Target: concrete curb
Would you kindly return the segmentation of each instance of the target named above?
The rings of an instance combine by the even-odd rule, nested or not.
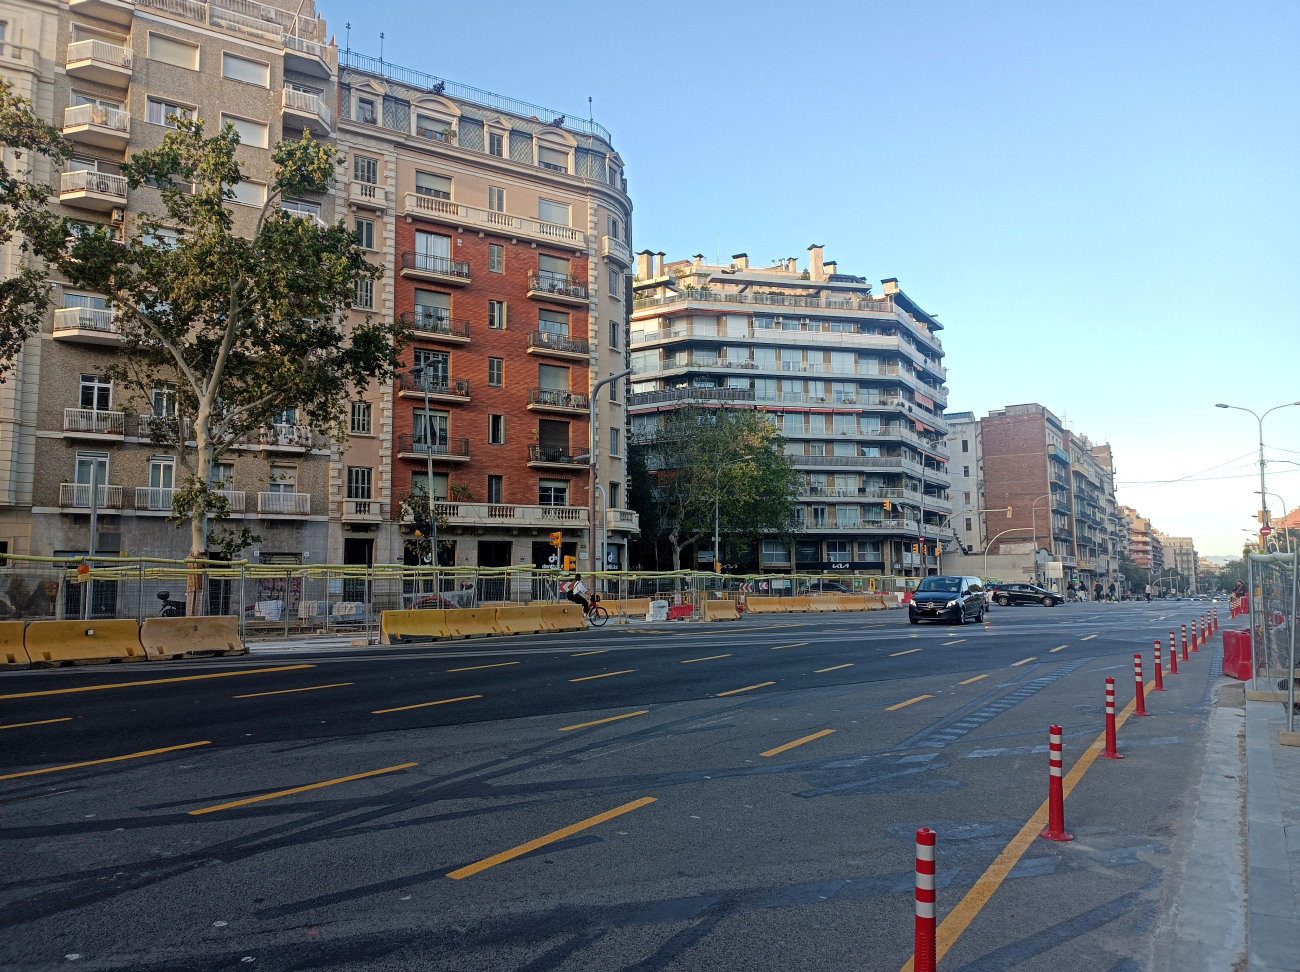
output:
[[[1269,721],[1277,716],[1277,706],[1272,703],[1246,701],[1247,822],[1248,862],[1248,923],[1249,969],[1253,972],[1300,972],[1300,915],[1283,820],[1283,800],[1274,759]],[[1300,802],[1300,793],[1287,793],[1289,805]]]

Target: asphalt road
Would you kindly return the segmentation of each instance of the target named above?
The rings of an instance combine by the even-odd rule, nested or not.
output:
[[[1067,774],[1102,731],[1104,677],[1114,675],[1121,707],[1133,697],[1132,653],[1143,651],[1150,680],[1152,641],[1205,607],[1183,602],[994,609],[984,625],[911,627],[904,612],[753,617],[740,622],[643,626],[448,644],[10,673],[0,678],[0,965],[7,969],[338,970],[899,970],[911,956],[913,838],[918,825],[938,831],[939,917],[955,909],[965,925],[941,969],[1136,970],[1148,967],[1151,929],[1179,869],[1182,838],[1200,777],[1213,651],[1199,652],[1147,702],[1154,718],[1129,720],[1120,731],[1122,761],[1090,760],[1065,806],[1073,843],[1027,842],[1000,883],[976,885],[1047,796],[1047,725],[1064,725]]]

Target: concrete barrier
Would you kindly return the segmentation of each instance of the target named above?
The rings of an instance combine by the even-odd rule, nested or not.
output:
[[[889,609],[902,607],[904,602],[900,600],[898,595],[893,593],[887,593],[878,595],[884,608]]]
[[[139,637],[147,657],[151,659],[168,659],[199,655],[238,655],[247,652],[239,636],[237,616],[213,616],[209,617],[146,618],[140,627]]]
[[[784,613],[802,613],[810,611],[810,598],[807,596],[781,596],[779,600],[781,608]]]
[[[23,642],[32,665],[48,665],[134,661],[145,661],[146,655],[140,641],[140,627],[134,620],[99,620],[85,621],[37,621],[27,624]]]
[[[569,603],[543,605],[542,610],[542,617],[547,629],[553,631],[585,630],[586,624],[584,613],[580,604]]]
[[[599,606],[606,610],[610,617],[623,616],[647,616],[650,609],[650,598],[630,598],[620,601],[611,596],[609,599],[603,599],[599,602]]]
[[[381,643],[392,644],[415,643],[450,637],[451,633],[446,625],[444,609],[435,610],[405,610],[385,611],[381,612]]]
[[[496,608],[496,623],[503,633],[512,635],[534,633],[546,630],[545,624],[542,617],[542,610],[540,606],[515,606]]]
[[[745,610],[747,614],[758,614],[783,613],[784,610],[780,604],[781,598],[774,596],[747,595],[745,599]]]
[[[808,598],[810,612],[837,612],[839,609],[839,597],[836,595],[817,595]]]
[[[703,602],[703,613],[705,621],[736,620],[740,617],[736,601],[727,599],[707,600]]]
[[[880,594],[869,594],[865,596],[867,604],[867,610],[884,610],[886,606]]]
[[[868,610],[867,595],[840,595],[838,598],[840,611],[864,611]]]
[[[453,637],[462,637],[500,635],[504,631],[496,622],[496,609],[489,607],[449,609],[445,611],[445,625]]]
[[[30,661],[24,645],[24,632],[27,622],[19,621],[0,622],[0,670],[7,669],[20,669],[29,667]]]

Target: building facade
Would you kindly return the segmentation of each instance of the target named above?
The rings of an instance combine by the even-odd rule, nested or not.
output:
[[[939,322],[913,302],[891,278],[878,296],[863,277],[840,273],[814,244],[805,270],[792,258],[767,267],[750,267],[747,254],[737,254],[729,265],[707,265],[701,256],[665,265],[662,253],[639,252],[631,333],[633,435],[649,435],[664,412],[689,406],[757,408],[766,414],[787,439],[786,451],[804,479],[798,500],[798,535],[792,550],[775,540],[763,540],[759,549],[726,554],[744,568],[850,572],[915,577],[938,572],[937,545],[947,533],[952,508],[944,413],[947,391]],[[712,562],[713,550],[696,551],[699,562]]]
[[[955,510],[950,521],[953,540],[958,546],[956,553],[967,555],[982,555],[985,548],[984,515],[979,511],[987,509],[983,492],[981,425],[973,412],[954,412],[944,415],[948,425],[946,442],[952,461],[949,468],[952,481],[951,493]],[[999,525],[994,530],[994,535],[1007,527]]]
[[[1140,515],[1136,509],[1122,505],[1119,510],[1126,524],[1129,537],[1129,558],[1134,565],[1148,573],[1148,584],[1154,587],[1161,573],[1165,569],[1164,551],[1159,532],[1152,525],[1151,520]]]
[[[1163,570],[1167,572],[1177,571],[1184,579],[1178,590],[1196,592],[1199,588],[1199,556],[1192,537],[1179,537],[1158,533],[1163,560]]]

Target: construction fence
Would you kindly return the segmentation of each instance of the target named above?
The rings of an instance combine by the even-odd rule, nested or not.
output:
[[[1288,731],[1295,731],[1297,636],[1296,627],[1297,585],[1300,563],[1300,552],[1267,554],[1249,554],[1248,561],[1250,599],[1249,604],[1253,673],[1252,688],[1278,692],[1278,699],[1285,697],[1288,715]]]

